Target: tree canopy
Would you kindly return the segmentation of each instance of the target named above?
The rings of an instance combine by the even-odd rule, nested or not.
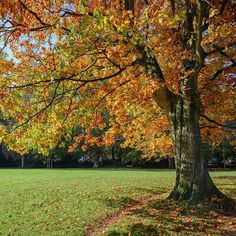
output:
[[[175,155],[186,156],[181,154],[183,147],[190,147],[185,153],[192,153],[194,157],[200,155],[195,146],[200,146],[201,139],[217,144],[231,131],[236,131],[225,122],[235,119],[235,52],[236,46],[235,1],[215,1],[195,0],[171,1],[127,0],[122,1],[98,0],[91,1],[75,0],[39,1],[25,0],[4,1],[0,0],[0,35],[3,48],[7,48],[7,53],[11,52],[13,60],[5,57],[2,50],[0,73],[1,93],[1,116],[10,123],[11,133],[3,139],[13,149],[21,153],[33,148],[45,153],[56,145],[63,134],[68,133],[74,126],[83,126],[83,132],[75,137],[75,142],[69,151],[73,151],[80,142],[84,142],[84,151],[87,145],[110,145],[120,133],[125,139],[123,145],[133,147],[141,151],[148,157],[158,153],[162,155],[172,155],[174,150]],[[92,135],[95,129],[104,130],[102,135]],[[0,133],[9,133],[9,129],[3,126]]]

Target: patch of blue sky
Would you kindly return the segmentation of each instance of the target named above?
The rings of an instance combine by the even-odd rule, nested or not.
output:
[[[11,60],[15,61],[16,60],[13,55],[13,53],[9,46],[8,45],[4,45],[6,44],[2,41],[0,41],[0,49],[4,49],[2,51],[4,55],[5,55],[7,60]]]

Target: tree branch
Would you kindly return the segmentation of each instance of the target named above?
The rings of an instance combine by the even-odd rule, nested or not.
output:
[[[119,84],[114,88],[103,96],[95,106],[95,109],[97,109],[97,108],[102,102],[103,101],[104,101],[106,97],[110,95],[116,90],[122,86],[126,84],[132,80],[130,79],[128,80],[127,80]]]
[[[212,55],[212,54],[216,53],[220,52],[219,53],[224,51],[225,49],[229,47],[233,47],[236,46],[236,42],[232,43],[230,43],[230,44],[224,47],[220,47],[214,44],[212,45],[214,48],[215,49],[209,52],[204,53],[206,54],[206,56]]]
[[[175,0],[170,0],[173,17],[175,14]]]
[[[236,62],[235,62],[233,63],[232,63],[228,66],[226,66],[216,71],[210,79],[211,80],[215,80],[217,78],[226,70],[233,67],[236,67]]]
[[[121,68],[116,72],[110,75],[103,77],[91,79],[81,79],[81,76],[79,79],[73,78],[81,74],[82,74],[87,71],[94,65],[95,65],[96,61],[94,62],[86,68],[81,71],[78,73],[73,74],[68,77],[63,76],[63,77],[53,79],[53,80],[50,79],[39,81],[34,82],[22,85],[16,86],[8,86],[8,88],[15,89],[23,88],[28,87],[39,85],[39,84],[51,82],[52,84],[56,82],[65,81],[84,82],[88,83],[102,81],[111,79],[117,76],[127,69],[127,67],[142,63],[140,59],[136,59],[136,60],[131,63],[131,64],[126,66],[126,67]]]
[[[196,18],[196,33],[195,48],[195,52],[197,57],[197,61],[195,71],[200,71],[200,70],[204,64],[204,60],[205,56],[204,51],[201,45],[202,39],[202,29],[203,21],[204,5],[202,1],[200,0],[197,1]]]
[[[219,15],[222,15],[223,14],[228,2],[230,1],[228,0],[223,0],[222,3],[219,13]]]
[[[28,123],[28,122],[34,118],[39,116],[42,112],[46,111],[49,107],[51,107],[54,102],[54,101],[58,95],[57,94],[57,90],[60,84],[60,83],[59,81],[56,85],[56,87],[55,87],[51,101],[43,108],[31,116],[25,121],[19,125],[15,126],[11,132],[22,126],[23,126]]]
[[[34,16],[37,20],[39,22],[43,25],[46,26],[52,26],[46,23],[39,17],[37,13],[28,8],[21,0],[18,0],[24,9]]]
[[[209,118],[209,117],[205,115],[201,115],[201,117],[205,119],[211,123],[213,123],[217,125],[218,126],[227,128],[236,129],[236,125],[232,125],[222,124],[214,120]]]

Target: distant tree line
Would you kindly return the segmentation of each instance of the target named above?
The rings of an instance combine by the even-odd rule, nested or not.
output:
[[[84,151],[79,146],[74,153],[68,153],[68,148],[71,143],[67,143],[58,147],[51,151],[50,155],[47,157],[34,151],[31,152],[22,156],[13,151],[9,151],[3,143],[0,146],[0,167],[37,168],[66,168],[89,167],[132,167],[155,168],[174,168],[174,159],[170,157],[163,158],[161,159],[157,156],[150,159],[146,159],[142,157],[142,153],[131,148],[121,148],[119,142],[110,147],[103,147],[93,146]],[[230,166],[226,165],[228,160],[235,160],[236,156],[236,150],[229,142],[224,141],[215,147],[209,144],[204,144],[203,152],[209,164],[209,167],[236,167],[235,165]]]

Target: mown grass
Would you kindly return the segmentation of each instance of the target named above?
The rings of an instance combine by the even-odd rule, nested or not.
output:
[[[3,169],[0,172],[0,235],[83,235],[86,228],[92,225],[98,226],[100,222],[109,215],[118,211],[135,200],[155,194],[159,194],[163,199],[169,191],[174,182],[175,172],[167,170],[103,169],[56,169],[52,170],[40,169],[23,170]],[[175,214],[172,208],[168,209],[163,208],[162,202],[155,201],[149,204],[142,209],[137,209],[137,211],[129,214],[115,224],[109,227],[104,234],[111,235],[120,235],[120,233],[136,235],[140,235],[146,232],[146,235],[156,234],[156,232],[176,232],[176,228],[180,231],[179,224],[176,225],[175,218]],[[235,197],[235,190],[234,185],[236,182],[236,172],[214,172],[213,175],[215,180],[222,189],[231,197]],[[157,220],[161,213],[166,220]],[[168,227],[173,228],[169,231]]]
[[[216,207],[219,200],[217,199],[209,201],[204,204],[199,204],[195,206],[189,206],[185,204],[177,204],[174,201],[166,200],[164,194],[161,199],[153,200],[144,206],[138,207],[121,218],[115,223],[111,225],[103,232],[98,235],[116,236],[120,235],[125,236],[142,236],[147,235],[151,236],[162,235],[176,235],[180,236],[191,235],[196,235],[200,236],[205,235],[236,235],[236,212],[231,209],[231,211],[226,211]],[[236,172],[220,172],[216,171],[210,173],[213,178],[219,189],[232,199],[236,200]]]
[[[80,169],[54,170],[9,170],[0,170],[0,234],[5,235],[82,235],[84,230],[88,225],[95,224],[108,215],[115,212],[135,199],[140,198],[155,193],[160,193],[168,191],[173,182],[174,172],[158,171],[114,170],[84,170]]]

